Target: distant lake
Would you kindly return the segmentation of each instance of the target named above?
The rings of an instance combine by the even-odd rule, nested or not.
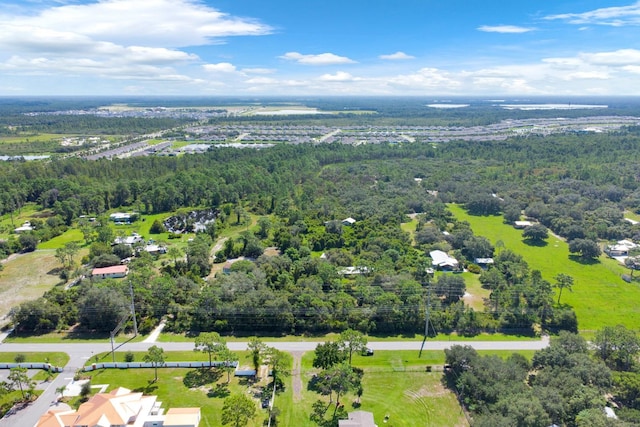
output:
[[[593,109],[608,108],[608,105],[588,104],[502,104],[501,107],[505,109],[514,110],[563,110],[586,109]]]
[[[448,109],[459,108],[469,107],[471,105],[469,104],[451,104],[447,103],[445,104],[430,104],[426,105],[427,107],[434,108]]]

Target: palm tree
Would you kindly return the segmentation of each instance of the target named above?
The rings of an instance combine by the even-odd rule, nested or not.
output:
[[[574,279],[571,276],[561,273],[557,275],[553,278],[557,281],[554,286],[559,289],[558,299],[557,303],[559,306],[562,292],[565,288],[572,292],[572,287],[574,283]]]

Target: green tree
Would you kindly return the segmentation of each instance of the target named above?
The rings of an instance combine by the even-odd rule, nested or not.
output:
[[[24,233],[19,236],[18,240],[23,252],[31,252],[35,251],[38,243],[38,239],[34,234],[30,233]]]
[[[624,325],[618,325],[614,326],[606,326],[602,329],[597,331],[593,341],[596,348],[596,354],[606,363],[613,364],[617,369],[624,370],[630,370],[637,356],[640,352],[640,340],[635,331],[627,329]]]
[[[219,360],[226,362],[222,366],[222,370],[227,373],[227,383],[230,383],[230,374],[235,371],[236,367],[233,362],[238,360],[237,354],[233,352],[225,345],[225,346],[221,348],[218,354]]]
[[[176,246],[173,245],[168,248],[167,253],[169,257],[173,260],[174,266],[177,262],[178,258],[181,258],[183,255],[182,251]]]
[[[126,315],[129,309],[129,303],[123,294],[114,288],[101,288],[93,287],[87,291],[84,297],[80,300],[79,319],[81,325],[87,329],[108,332],[114,330],[119,323]]]
[[[340,334],[339,344],[342,349],[348,354],[348,362],[350,366],[352,361],[352,356],[354,352],[361,352],[366,349],[368,341],[365,335],[358,331],[351,329],[347,329]]]
[[[571,292],[574,281],[573,277],[562,273],[558,273],[554,278],[556,282],[553,286],[559,289],[558,296],[557,304],[559,305],[563,290],[566,289]]]
[[[267,217],[260,217],[257,222],[259,229],[257,235],[262,239],[266,239],[272,226],[271,220]]]
[[[282,384],[283,377],[287,377],[291,374],[290,369],[290,357],[284,352],[272,347],[267,347],[265,351],[267,363],[271,371],[275,386],[279,388]]]
[[[256,415],[256,406],[253,400],[244,394],[234,394],[224,400],[221,419],[224,426],[230,424],[234,427],[242,427],[247,425],[249,421]]]
[[[328,369],[317,374],[318,382],[317,386],[323,394],[328,394],[330,397],[330,403],[334,392],[336,395],[336,408],[340,406],[340,397],[351,390],[356,389],[361,385],[361,376],[352,367],[344,363],[343,364],[335,365]]]
[[[147,363],[151,363],[154,368],[154,382],[158,381],[158,367],[164,365],[165,361],[164,350],[159,347],[154,345],[149,348],[143,359]]]
[[[313,362],[313,367],[323,369],[327,369],[337,364],[344,362],[347,356],[338,342],[333,342],[329,341],[322,344],[318,344],[316,347]]]
[[[577,238],[569,241],[569,252],[574,253],[578,253],[582,259],[595,259],[599,257],[601,253],[601,249],[596,242],[590,239],[583,239]]]
[[[635,270],[640,270],[640,257],[636,256],[630,256],[626,258],[625,258],[624,262],[626,267],[630,269],[630,272],[632,278]]]
[[[15,390],[15,389],[19,389],[22,395],[22,399],[26,399],[28,394],[32,391],[35,386],[35,382],[30,379],[27,372],[27,368],[17,367],[10,369],[8,380],[11,388]]]
[[[548,229],[544,225],[540,224],[534,224],[529,226],[524,229],[522,234],[524,239],[539,242],[548,239]]]
[[[259,369],[262,363],[264,354],[266,347],[264,343],[260,339],[256,337],[251,337],[248,342],[247,347],[249,351],[249,357],[256,372],[256,377],[259,377]]]
[[[76,242],[67,242],[64,246],[57,249],[55,255],[58,260],[63,264],[63,268],[68,269],[72,269],[74,265],[74,259],[80,248],[79,244]]]
[[[209,368],[212,364],[212,357],[219,355],[223,350],[226,346],[226,341],[221,337],[219,333],[215,332],[206,332],[198,335],[195,339],[195,346],[194,351],[200,351],[208,354],[209,362]]]

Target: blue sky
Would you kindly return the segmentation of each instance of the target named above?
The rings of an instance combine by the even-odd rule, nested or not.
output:
[[[99,0],[3,0],[0,16],[0,96],[35,95],[225,95],[397,95],[430,96],[640,95],[640,1],[481,0]]]

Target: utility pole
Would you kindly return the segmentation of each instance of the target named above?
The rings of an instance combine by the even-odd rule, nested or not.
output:
[[[427,300],[425,312],[425,328],[424,337],[419,353],[419,357],[421,357],[422,352],[429,333],[430,317],[431,292],[431,284],[428,280],[427,296]],[[432,330],[435,332],[433,325],[431,325]]]
[[[425,330],[424,335],[426,341],[426,339],[428,335],[430,319],[430,311],[431,291],[431,287],[429,284],[427,295],[427,301],[425,317]]]
[[[131,300],[131,313],[133,320],[134,336],[138,335],[137,323],[135,311],[134,297],[132,285],[132,283],[129,279],[130,290]]]

